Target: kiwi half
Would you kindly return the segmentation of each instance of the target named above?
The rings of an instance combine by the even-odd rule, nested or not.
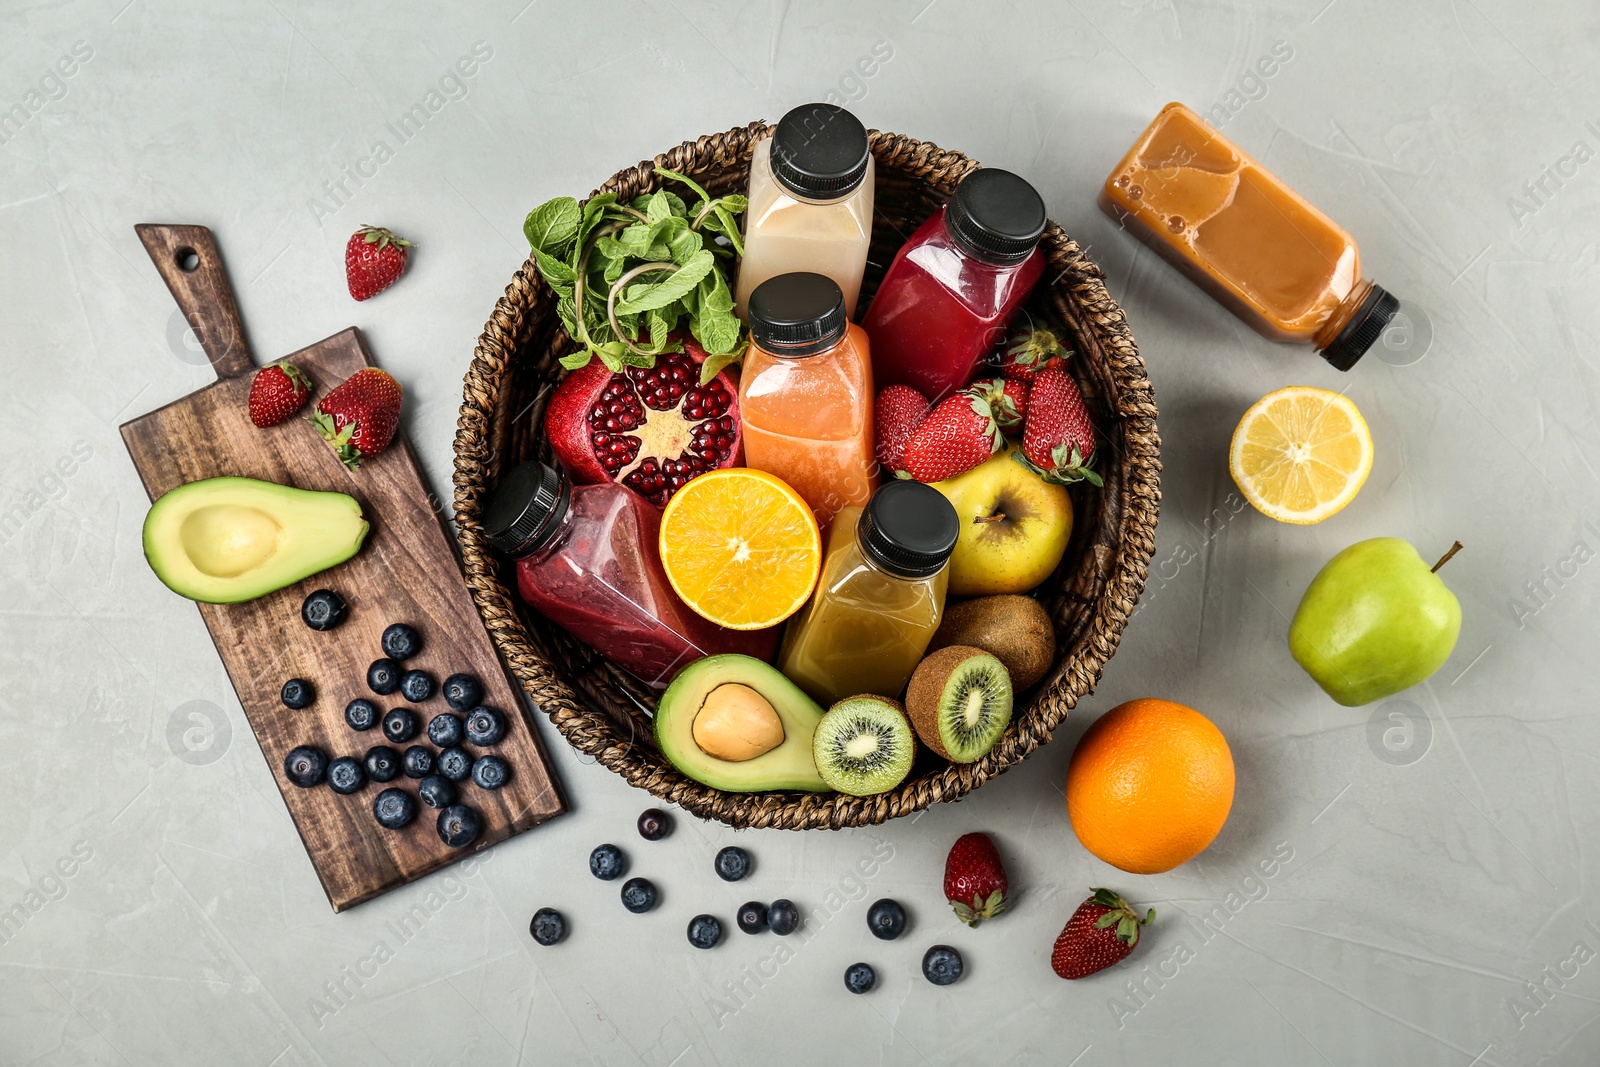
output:
[[[1014,691],[1006,668],[996,656],[972,646],[953,645],[928,655],[915,670],[909,684],[906,702],[907,713],[918,736],[930,749],[953,762],[971,763],[988,752],[1010,722]]]
[[[868,694],[849,697],[834,704],[817,725],[813,737],[813,754],[817,771],[825,783],[840,792],[855,796],[864,796],[882,793],[900,784],[909,772],[914,758],[915,740],[903,708],[896,700]]]

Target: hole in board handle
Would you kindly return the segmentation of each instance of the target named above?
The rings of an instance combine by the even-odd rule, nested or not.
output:
[[[200,258],[197,252],[192,248],[186,246],[176,250],[175,259],[178,268],[186,273],[191,273],[198,269],[200,262]]]

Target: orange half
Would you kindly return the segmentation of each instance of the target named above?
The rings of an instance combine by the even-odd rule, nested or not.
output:
[[[708,472],[689,481],[673,495],[663,512],[660,529],[660,553],[667,578],[680,598],[694,611],[720,626],[742,630],[762,629],[782,622],[807,602],[818,579],[822,557],[820,531],[810,508],[794,489],[774,475],[748,468],[726,468]]]

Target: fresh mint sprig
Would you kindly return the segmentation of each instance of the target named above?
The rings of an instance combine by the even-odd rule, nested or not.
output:
[[[557,314],[580,349],[562,358],[562,365],[573,370],[598,357],[613,373],[627,366],[651,367],[661,352],[681,350],[669,337],[683,322],[708,356],[700,369],[703,383],[740,358],[747,342],[743,324],[733,312],[733,300],[723,265],[743,251],[737,218],[749,204],[743,195],[713,196],[687,176],[659,167],[655,173],[684,185],[698,200],[691,206],[673,191],[659,190],[623,204],[614,193],[602,193],[581,204],[572,197],[556,197],[530,212],[523,225],[538,270],[557,295]]]

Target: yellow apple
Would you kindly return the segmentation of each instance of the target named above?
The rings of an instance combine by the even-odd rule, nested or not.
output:
[[[1067,487],[1047,482],[1011,457],[1015,450],[1009,446],[978,467],[933,485],[953,504],[961,524],[959,537],[951,557],[948,593],[956,597],[1028,592],[1049,577],[1064,554],[1073,529],[1073,509]]]

